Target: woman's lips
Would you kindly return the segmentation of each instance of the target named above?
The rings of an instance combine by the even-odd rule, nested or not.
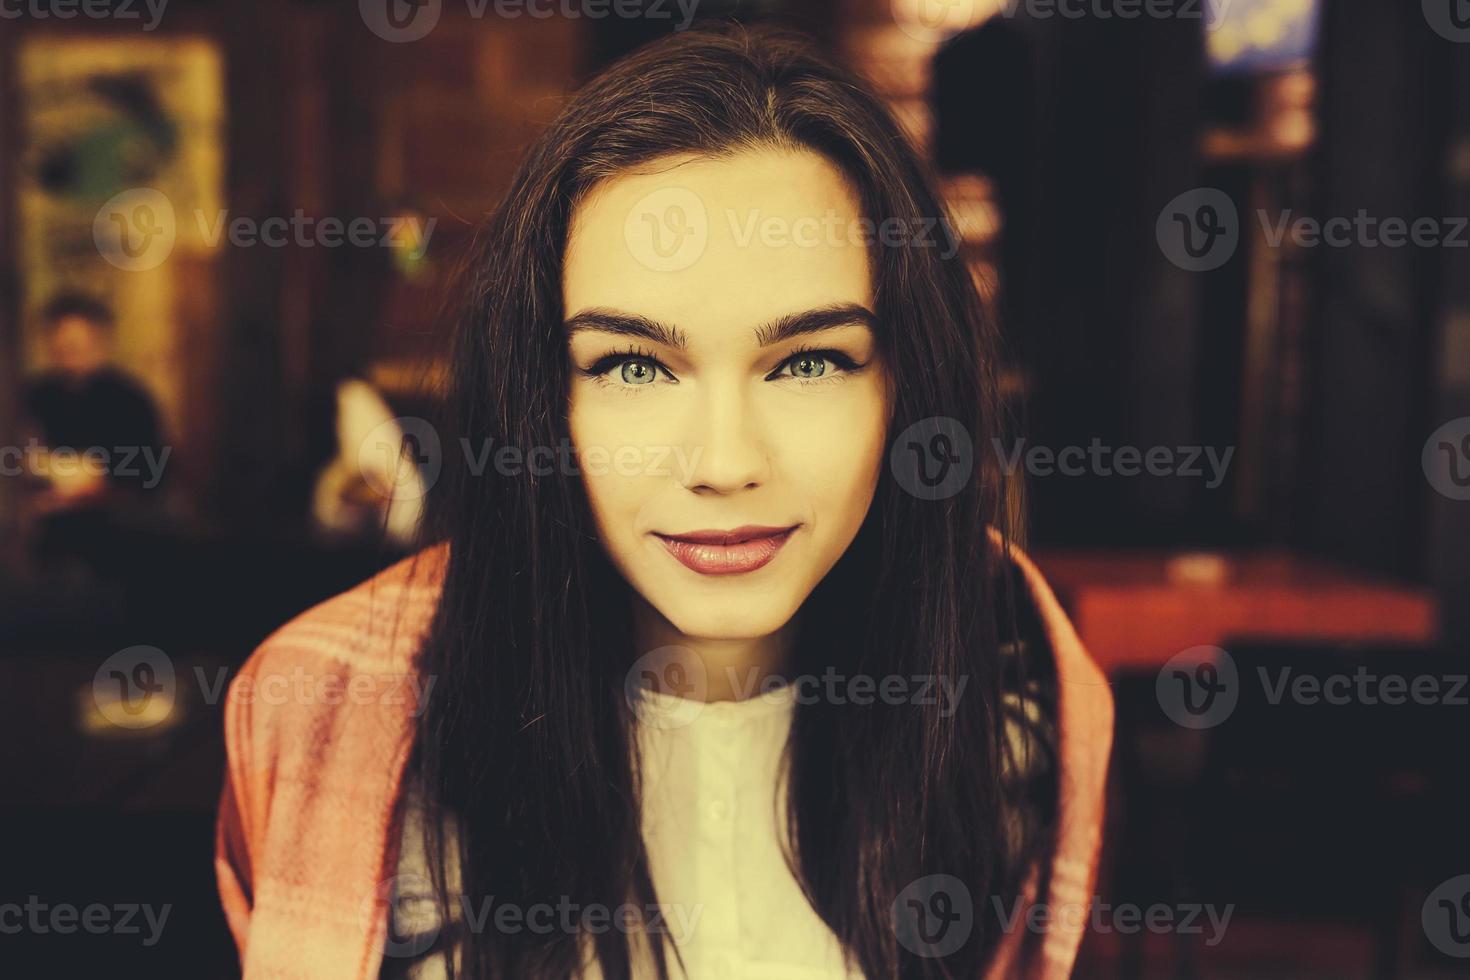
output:
[[[688,568],[702,574],[713,575],[743,573],[762,567],[774,558],[796,527],[745,526],[728,530],[703,530],[670,535],[655,533],[672,555]]]

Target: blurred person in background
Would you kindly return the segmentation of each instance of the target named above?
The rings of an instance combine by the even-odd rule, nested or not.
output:
[[[312,520],[318,534],[331,541],[379,542],[395,550],[406,551],[417,536],[426,490],[414,456],[413,445],[382,394],[368,381],[351,376],[336,385],[335,412],[336,453],[320,471],[313,490]]]
[[[146,389],[113,362],[112,339],[116,320],[107,305],[79,293],[64,293],[51,300],[41,312],[49,368],[28,384],[24,400],[27,434],[24,466],[30,490],[23,499],[22,517],[35,559],[44,569],[64,569],[108,579],[129,549],[119,537],[123,528],[157,511],[167,456],[157,410]]]

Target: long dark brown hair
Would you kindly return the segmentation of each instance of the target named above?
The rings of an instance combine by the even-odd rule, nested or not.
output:
[[[795,672],[969,679],[957,713],[944,718],[933,704],[800,704],[787,747],[789,863],[812,905],[862,972],[873,977],[978,976],[994,949],[999,931],[984,911],[994,898],[1014,902],[1026,874],[1050,846],[1054,777],[1027,784],[1006,777],[1052,749],[1008,736],[1005,692],[1018,690],[1017,658],[1003,656],[1007,577],[986,532],[1005,523],[1005,483],[988,449],[1000,431],[993,333],[927,174],[886,110],[858,81],[795,36],[726,25],[677,34],[639,50],[587,85],[530,148],[503,202],[483,230],[467,269],[447,403],[446,472],[430,526],[451,545],[438,615],[422,652],[421,669],[438,680],[418,733],[416,764],[424,779],[431,878],[446,908],[460,896],[520,904],[651,907],[657,901],[641,834],[635,718],[623,690],[633,660],[632,593],[603,552],[580,476],[562,467],[504,477],[466,465],[481,447],[568,447],[569,366],[563,324],[561,270],[570,214],[591,187],[655,158],[679,152],[718,157],[754,148],[802,148],[822,154],[847,174],[870,221],[895,218],[929,230],[929,240],[872,246],[878,344],[895,385],[889,441],[917,420],[948,418],[972,436],[976,472],[957,494],[925,501],[905,491],[885,466],[871,509],[852,546],[807,601],[800,615]],[[939,873],[965,882],[976,908],[975,928],[962,949],[944,957],[915,956],[895,930],[894,902],[909,883]],[[464,935],[463,974],[474,977],[572,976],[581,962],[575,933],[489,930]],[[594,935],[599,967],[608,979],[629,977],[634,950],[629,934],[609,928]],[[445,843],[458,848],[459,890],[445,876]],[[660,976],[669,969],[664,942],[653,942]],[[448,814],[462,830],[456,842],[442,831]]]

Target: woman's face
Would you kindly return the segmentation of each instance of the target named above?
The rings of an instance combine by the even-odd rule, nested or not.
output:
[[[564,264],[563,291],[571,366],[570,431],[604,546],[625,579],[678,630],[689,637],[732,639],[766,636],[784,626],[854,539],[872,500],[882,461],[888,406],[887,375],[874,336],[872,284],[858,201],[839,170],[820,155],[800,151],[754,150],[726,158],[674,157],[602,183],[578,205],[572,217]]]

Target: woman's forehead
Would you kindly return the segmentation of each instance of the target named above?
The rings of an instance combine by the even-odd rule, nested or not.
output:
[[[607,180],[581,201],[574,212],[563,267],[563,299],[568,315],[588,307],[627,310],[688,330],[744,330],[795,311],[848,303],[872,308],[870,256],[855,195],[838,168],[812,152],[761,149],[718,158],[687,158]]]

